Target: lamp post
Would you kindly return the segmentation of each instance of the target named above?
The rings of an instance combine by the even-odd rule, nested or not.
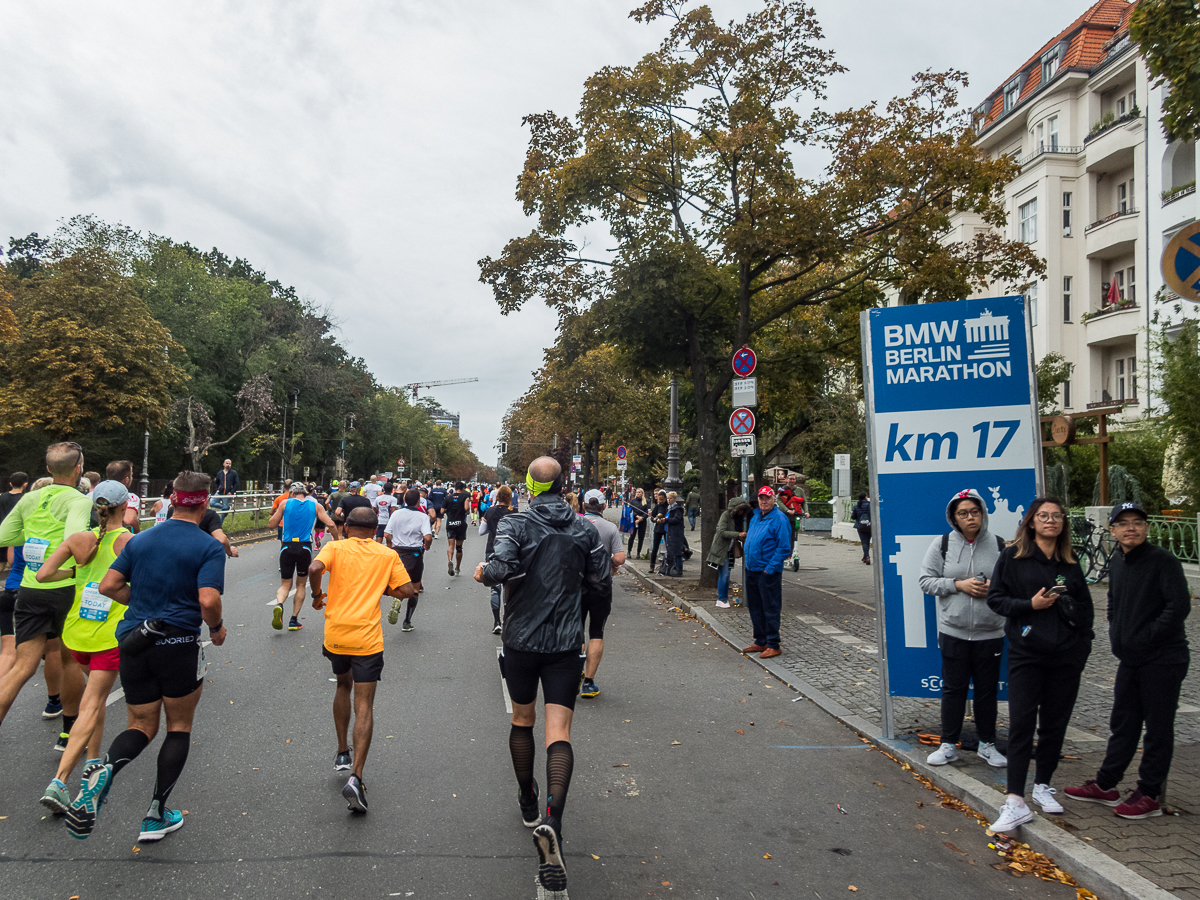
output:
[[[149,431],[147,427],[144,433],[144,450],[143,465],[140,480],[140,488],[142,501],[146,500],[149,489],[148,461]]]
[[[673,375],[670,382],[670,428],[667,461],[668,472],[663,484],[664,489],[678,492],[682,485],[679,475],[679,420],[678,416],[679,386],[678,377]]]

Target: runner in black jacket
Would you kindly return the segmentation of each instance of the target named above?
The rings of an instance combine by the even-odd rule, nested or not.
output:
[[[561,819],[573,768],[570,728],[584,663],[578,652],[583,640],[581,605],[584,596],[597,602],[607,600],[612,587],[609,554],[594,526],[578,515],[561,498],[563,478],[559,462],[546,456],[531,462],[526,480],[532,498],[526,511],[509,515],[499,521],[492,558],[476,568],[475,580],[489,586],[504,584],[507,589],[503,628],[501,665],[513,706],[509,747],[519,788],[518,800],[525,826],[535,828],[534,837],[540,858],[538,881],[548,891],[566,891],[567,879],[561,851]],[[548,789],[546,819],[539,824],[538,787],[533,777],[535,706],[539,681],[545,704]]]

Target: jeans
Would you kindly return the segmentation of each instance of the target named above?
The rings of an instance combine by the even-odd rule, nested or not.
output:
[[[864,560],[869,559],[870,555],[869,551],[871,538],[871,530],[857,530],[862,548]]]
[[[780,648],[780,625],[782,601],[782,572],[768,572],[747,570],[745,574],[746,580],[746,601],[753,627],[754,643],[761,646]]]
[[[1187,673],[1189,663],[1131,666],[1121,662],[1118,667],[1114,688],[1114,699],[1110,722],[1111,732],[1104,761],[1095,779],[1102,789],[1111,790],[1119,784],[1136,751],[1144,723],[1145,729],[1143,752],[1138,771],[1138,789],[1147,796],[1157,799],[1168,774],[1173,754],[1175,717],[1182,683]]]
[[[996,738],[997,696],[1004,638],[971,641],[939,633],[938,638],[942,659],[941,717],[941,743],[957,744],[961,735],[970,683],[974,682],[974,717],[978,739],[982,742],[995,744]]]
[[[494,624],[497,625],[501,624],[501,620],[500,616],[502,596],[502,588],[499,584],[491,588],[491,607],[494,619]]]
[[[694,531],[696,519],[699,514],[699,508],[688,508],[687,515],[691,530]]]
[[[1010,794],[1024,796],[1029,763],[1034,754],[1034,733],[1037,733],[1035,784],[1049,784],[1057,768],[1066,731],[1078,693],[1082,673],[1091,649],[1090,641],[1082,640],[1067,652],[1051,656],[1023,656],[1010,653],[1008,679],[1009,691],[1010,733],[1008,746],[1007,789]]]
[[[723,602],[728,602],[728,598],[732,562],[727,558],[718,571],[718,599]]]

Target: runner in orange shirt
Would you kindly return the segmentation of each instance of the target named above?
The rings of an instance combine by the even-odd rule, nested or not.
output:
[[[373,700],[383,664],[382,612],[379,600],[383,594],[400,599],[412,597],[414,590],[401,559],[391,550],[375,542],[376,514],[371,508],[352,509],[345,523],[346,539],[325,545],[308,569],[313,610],[326,609],[323,655],[330,659],[337,682],[333,710],[338,743],[335,771],[354,770],[342,792],[351,811],[365,813],[368,807],[363,771],[373,732]],[[355,759],[348,742],[352,685],[353,689]],[[331,574],[328,595],[321,590],[324,572]]]

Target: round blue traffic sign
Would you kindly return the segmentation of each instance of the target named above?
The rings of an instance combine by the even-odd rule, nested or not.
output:
[[[757,363],[757,357],[753,350],[747,346],[742,346],[733,356],[731,362],[733,370],[737,375],[744,378],[750,376],[755,370]]]
[[[619,446],[617,449],[617,458],[620,460],[625,460],[627,453],[625,446]]]
[[[1195,223],[1179,231],[1167,245],[1162,258],[1162,273],[1167,286],[1179,296],[1194,301],[1200,301],[1200,223]]]
[[[753,412],[746,408],[740,408],[733,411],[729,420],[729,424],[732,434],[739,436],[745,436],[753,433],[755,426],[755,417]]]

